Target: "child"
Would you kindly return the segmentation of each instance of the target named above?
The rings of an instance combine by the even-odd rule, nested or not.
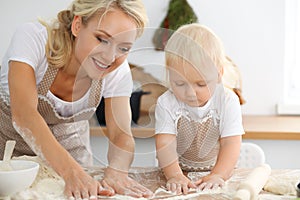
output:
[[[182,193],[187,194],[189,188],[211,189],[223,186],[224,182],[230,177],[237,162],[239,156],[241,140],[241,136],[244,132],[242,124],[242,118],[239,100],[232,90],[223,87],[221,81],[223,72],[223,68],[227,63],[222,44],[219,38],[210,30],[206,27],[195,23],[180,27],[172,36],[167,43],[165,50],[166,65],[170,84],[170,89],[158,98],[155,114],[156,120],[155,130],[156,134],[155,137],[158,160],[167,180],[167,189],[178,194]],[[210,169],[210,174],[194,182],[188,179],[183,173],[183,171],[204,171]]]

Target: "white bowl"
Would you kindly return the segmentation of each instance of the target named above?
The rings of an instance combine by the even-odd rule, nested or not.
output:
[[[2,196],[3,197],[12,195],[16,193],[24,190],[31,186],[35,179],[37,175],[39,168],[39,164],[35,162],[31,161],[23,160],[11,160],[10,163],[13,169],[12,171],[2,171],[0,168],[0,197]],[[0,165],[2,162],[4,161],[0,161]]]

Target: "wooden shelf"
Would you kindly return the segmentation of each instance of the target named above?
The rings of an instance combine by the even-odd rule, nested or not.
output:
[[[242,136],[245,139],[260,139],[281,140],[300,140],[300,116],[243,116],[243,124],[246,134]]]
[[[271,140],[300,140],[300,117],[298,116],[254,116],[244,115],[243,118],[243,125],[246,133],[243,135],[243,139],[248,139]],[[154,127],[153,116],[141,116],[141,118],[139,121],[140,126],[132,127],[132,132],[135,137],[140,138],[146,138],[154,136]],[[106,131],[106,127],[95,126],[91,126],[90,131],[91,129],[91,135],[98,136],[103,136]]]

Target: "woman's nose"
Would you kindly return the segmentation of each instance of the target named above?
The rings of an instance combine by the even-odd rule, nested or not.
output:
[[[116,58],[116,53],[115,48],[109,48],[108,50],[104,52],[104,58],[106,63],[110,64],[114,62]]]

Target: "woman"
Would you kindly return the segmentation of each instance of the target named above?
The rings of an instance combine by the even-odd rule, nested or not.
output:
[[[128,177],[128,170],[133,159],[134,143],[130,127],[131,118],[129,100],[131,94],[132,82],[130,71],[126,58],[133,43],[141,34],[147,19],[141,0],[97,0],[93,1],[85,0],[74,0],[69,9],[61,11],[57,17],[57,21],[50,25],[43,23],[27,23],[20,27],[14,35],[2,63],[0,93],[1,112],[0,127],[0,151],[4,150],[5,140],[17,140],[14,156],[27,155],[37,155],[43,158],[65,181],[65,196],[77,199],[86,198],[97,199],[97,195],[111,195],[115,193],[124,194],[136,197],[150,197],[152,192]],[[96,109],[103,94],[105,98],[105,109],[108,132],[107,136],[110,140],[108,155],[109,165],[105,171],[105,176],[101,183],[96,181],[83,170],[82,165],[88,166],[92,164],[92,156],[89,141],[89,131],[88,120]]]

